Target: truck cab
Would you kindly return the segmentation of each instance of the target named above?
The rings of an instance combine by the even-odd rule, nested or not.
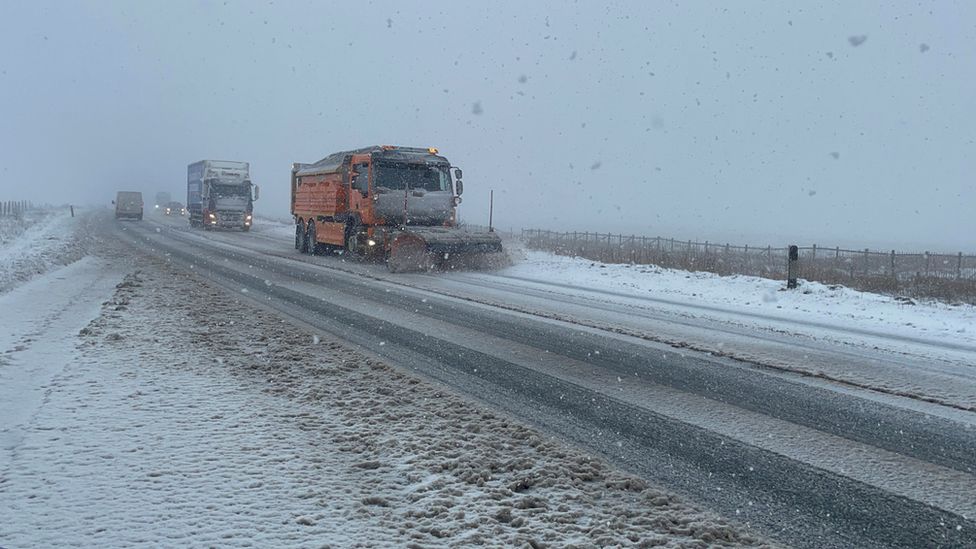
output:
[[[204,160],[188,165],[187,196],[187,210],[191,226],[201,226],[207,230],[221,228],[236,228],[247,232],[253,223],[253,201],[258,199],[259,188],[250,181],[248,162],[210,160]]]

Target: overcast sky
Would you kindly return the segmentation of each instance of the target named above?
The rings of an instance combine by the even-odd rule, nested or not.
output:
[[[603,7],[594,2],[218,2],[0,2],[0,199],[109,204],[116,190],[168,191],[185,201],[186,164],[206,158],[249,161],[262,194],[255,211],[287,218],[290,163],[312,162],[335,151],[375,144],[434,146],[465,171],[464,220],[487,222],[488,189],[495,189],[495,219],[499,226],[609,231],[756,244],[809,243],[976,251],[976,2],[800,2],[792,9],[783,2],[616,2]]]

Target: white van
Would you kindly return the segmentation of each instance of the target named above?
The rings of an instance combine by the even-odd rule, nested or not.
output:
[[[115,215],[116,219],[134,219],[143,220],[143,201],[141,192],[119,191],[114,202],[115,206]]]

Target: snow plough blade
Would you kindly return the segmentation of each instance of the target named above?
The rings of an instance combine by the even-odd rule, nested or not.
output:
[[[495,232],[473,232],[451,227],[410,227],[399,232],[391,244],[387,265],[391,272],[407,272],[428,271],[437,266],[449,265],[466,266],[477,265],[488,256],[500,255],[502,251],[501,240]]]

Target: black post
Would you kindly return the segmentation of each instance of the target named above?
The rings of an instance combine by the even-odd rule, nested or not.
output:
[[[790,244],[788,254],[788,274],[787,289],[793,289],[797,288],[797,282],[796,273],[798,261],[798,246]]]
[[[70,210],[71,214],[71,217],[75,217],[74,212],[74,210],[73,205],[69,205]]]

